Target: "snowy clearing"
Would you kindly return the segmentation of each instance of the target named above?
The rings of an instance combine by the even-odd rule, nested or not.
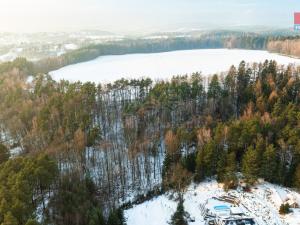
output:
[[[300,205],[300,194],[296,192],[283,187],[264,182],[252,189],[252,192],[247,193],[242,191],[230,191],[229,194],[237,197],[240,201],[240,206],[243,210],[248,212],[256,221],[260,225],[300,225],[300,209],[292,209],[293,212],[285,216],[280,216],[278,212],[280,205],[288,199],[296,202]],[[128,225],[167,225],[173,213],[175,212],[177,205],[176,201],[170,199],[167,194],[156,198],[139,205],[137,205],[130,209],[125,211]],[[195,220],[194,222],[189,222],[189,225],[204,225],[205,223],[200,211],[200,204],[205,203],[207,199],[224,195],[229,193],[225,192],[220,184],[213,180],[203,182],[198,185],[191,184],[184,195],[184,204],[185,210],[189,213],[191,218]]]
[[[146,202],[131,209],[127,211],[126,210],[127,224],[130,225],[169,225],[168,222],[169,221],[171,216],[175,211],[177,206],[176,202],[169,199],[168,196],[163,195],[156,198],[152,200]]]
[[[149,54],[134,54],[115,56],[103,56],[91,61],[68,66],[67,66],[56,71],[50,72],[55,80],[59,80],[63,79],[73,81],[80,81],[84,82],[89,81],[98,83],[99,82],[111,82],[123,78],[134,78],[149,77],[155,80],[160,79],[170,79],[173,75],[184,74],[189,74],[195,72],[202,72],[203,75],[208,75],[225,71],[227,71],[231,65],[237,65],[243,60],[250,63],[255,62],[262,62],[266,60],[276,60],[279,64],[286,65],[293,63],[300,65],[300,59],[293,58],[270,53],[266,51],[247,50],[211,49],[203,49],[201,50],[194,50],[178,51]]]

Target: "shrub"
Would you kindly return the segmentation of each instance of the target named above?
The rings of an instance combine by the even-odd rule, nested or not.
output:
[[[281,204],[279,211],[280,214],[283,215],[290,213],[290,207],[288,203],[284,204]]]

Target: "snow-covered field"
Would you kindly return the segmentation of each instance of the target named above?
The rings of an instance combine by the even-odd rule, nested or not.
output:
[[[280,205],[288,199],[291,201],[297,202],[300,206],[300,194],[296,192],[283,187],[264,182],[254,187],[251,192],[247,193],[240,191],[230,191],[230,194],[236,196],[240,201],[240,207],[254,218],[259,225],[300,225],[300,209],[292,209],[293,212],[285,216],[280,216],[278,212]],[[169,225],[170,219],[173,213],[175,212],[177,205],[176,201],[169,198],[170,194],[165,194],[125,211],[125,215],[127,219],[127,225]],[[198,185],[191,184],[184,195],[184,205],[185,209],[195,221],[193,222],[189,222],[189,225],[204,225],[204,221],[200,211],[200,204],[204,203],[208,199],[226,194],[225,193],[221,186],[215,180],[202,182]]]
[[[168,79],[174,75],[183,74],[189,74],[195,72],[202,72],[203,75],[208,75],[225,71],[227,71],[231,65],[237,65],[243,60],[250,63],[255,62],[262,62],[266,60],[275,60],[280,64],[286,65],[293,63],[300,65],[300,59],[293,58],[270,53],[264,51],[248,50],[211,49],[203,49],[201,50],[190,50],[148,54],[134,54],[115,56],[103,56],[91,61],[68,66],[50,73],[57,81],[63,79],[73,81],[77,81],[79,80],[84,82],[88,81],[97,82],[111,82],[123,78],[134,78],[149,77],[155,80],[158,79]]]

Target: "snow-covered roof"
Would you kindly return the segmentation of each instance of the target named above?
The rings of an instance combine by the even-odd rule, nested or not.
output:
[[[230,210],[232,215],[239,215],[244,214],[243,210],[239,207],[231,207]]]

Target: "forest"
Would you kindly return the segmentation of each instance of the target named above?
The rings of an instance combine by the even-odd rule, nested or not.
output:
[[[166,39],[153,39],[153,40],[137,38],[133,39],[128,38],[121,41],[113,41],[105,43],[89,45],[85,47],[69,52],[57,57],[45,58],[33,64],[33,73],[47,73],[51,71],[56,70],[68,65],[92,60],[100,56],[111,55],[133,54],[138,53],[156,53],[180,50],[201,49],[216,49],[220,48],[258,50],[264,50],[296,57],[300,57],[299,48],[299,36],[287,36],[283,33],[273,34],[271,35],[267,33],[252,33],[228,31],[215,31],[201,34],[182,36],[171,36]]]
[[[272,52],[280,53],[281,54],[292,56],[299,58],[300,56],[300,41],[299,37],[292,37],[288,38],[277,38],[279,39],[269,41],[267,45],[267,49]]]
[[[34,71],[34,64],[23,59],[17,59],[13,62],[0,65],[0,225],[58,224],[65,225],[121,225],[126,223],[122,211],[134,202],[140,202],[168,190],[181,191],[192,181],[199,182],[208,177],[216,176],[218,181],[224,183],[227,189],[235,188],[237,184],[237,172],[241,172],[250,186],[260,177],[273,183],[300,189],[300,108],[300,68],[292,66],[284,67],[273,61],[250,65],[243,61],[237,67],[231,66],[227,73],[217,74],[210,77],[202,77],[200,72],[189,75],[174,76],[170,81],[154,81],[150,79],[130,80],[123,79],[107,84],[102,84],[61,81],[56,83],[48,74],[42,73],[30,76]]]
[[[232,31],[216,31],[184,35],[180,34],[176,35],[172,34],[166,39],[162,38],[154,39],[132,38],[126,38],[120,41],[109,41],[105,43],[89,45],[85,47],[69,52],[58,57],[54,57],[43,59],[35,63],[34,70],[37,73],[46,73],[58,69],[67,65],[88,61],[104,55],[117,55],[139,53],[154,53],[180,50],[201,49],[230,48],[248,49],[257,50],[266,50],[267,46],[270,41],[285,37],[284,34],[271,35],[263,33],[252,33]]]
[[[219,48],[258,50],[266,50],[272,52],[296,57],[300,57],[299,47],[299,36],[289,34],[290,36],[284,33],[279,32],[271,33],[258,33],[231,31],[215,31],[184,35],[180,34],[177,35],[173,34],[167,39],[158,39],[128,38],[118,41],[109,41],[98,44],[92,44],[66,53],[59,56],[45,58],[31,63],[23,58],[18,58],[13,62],[5,62],[0,65],[0,73],[13,68],[14,67],[21,68],[28,74],[32,75],[42,73],[48,73],[68,65],[89,61],[101,56],[112,55],[134,54],[139,53],[156,53],[180,50],[203,49],[221,49]]]

